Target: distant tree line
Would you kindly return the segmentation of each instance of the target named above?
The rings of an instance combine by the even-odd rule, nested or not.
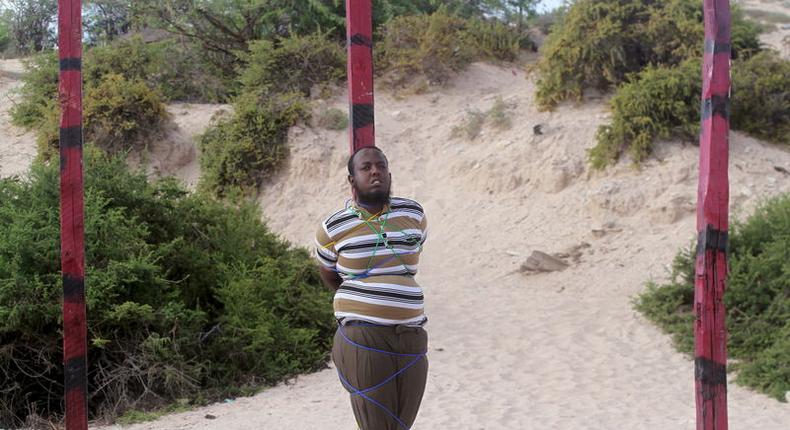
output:
[[[314,32],[320,29],[342,39],[345,28],[345,0],[138,0],[88,0],[83,2],[85,39],[90,44],[105,44],[135,29],[147,28],[160,29],[196,40],[219,57],[218,63],[234,68],[235,62],[227,63],[228,58],[238,59],[235,53],[248,51],[248,44],[252,41]],[[10,50],[20,55],[35,53],[54,46],[56,42],[57,0],[0,0],[0,50]],[[534,16],[538,0],[374,0],[374,25],[378,27],[396,16],[432,13],[443,7],[452,13],[467,18],[499,18],[523,30],[527,18]]]

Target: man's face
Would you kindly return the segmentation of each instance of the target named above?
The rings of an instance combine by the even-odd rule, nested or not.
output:
[[[353,176],[349,176],[349,181],[356,192],[357,196],[360,200],[373,203],[384,202],[389,198],[391,182],[391,177],[386,159],[380,151],[369,149],[364,149],[354,157]]]

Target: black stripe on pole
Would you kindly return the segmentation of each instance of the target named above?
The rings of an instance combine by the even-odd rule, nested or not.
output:
[[[701,230],[698,236],[697,247],[696,251],[698,256],[708,250],[717,250],[723,252],[728,252],[728,232],[714,229],[712,225],[708,225],[705,230]]]
[[[704,52],[707,54],[716,54],[723,53],[727,52],[727,53],[731,51],[731,44],[727,43],[717,43],[713,40],[709,39],[705,39]]]
[[[87,380],[86,363],[85,357],[75,357],[65,362],[65,392],[67,393],[73,390],[82,388]]]
[[[353,112],[353,128],[361,128],[365,127],[374,123],[374,106],[371,104],[354,104],[352,108]]]
[[[60,71],[81,71],[81,58],[65,58],[60,60]]]
[[[703,100],[701,109],[702,111],[702,122],[710,118],[714,115],[717,115],[725,119],[729,120],[730,116],[730,101],[728,96],[721,96],[715,95],[710,98]]]
[[[706,385],[722,385],[726,384],[726,365],[701,357],[697,357],[695,360],[695,378]]]
[[[67,275],[63,275],[63,290],[64,300],[67,302],[79,302],[84,301],[84,293],[85,289],[84,280],[79,278],[74,277]]]
[[[81,126],[73,126],[75,127],[60,128],[60,143],[61,147],[66,148],[72,148],[77,147],[82,145],[83,141],[83,132]]]
[[[372,40],[361,34],[357,33],[358,34],[354,34],[351,38],[351,44],[354,45],[359,45],[366,46],[372,48],[373,46]]]

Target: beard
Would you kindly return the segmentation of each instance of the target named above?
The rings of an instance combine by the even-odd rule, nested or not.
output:
[[[354,186],[354,190],[356,194],[356,198],[357,202],[365,206],[377,206],[389,203],[391,195],[391,187],[389,187],[385,190],[368,192],[369,193],[364,193]]]

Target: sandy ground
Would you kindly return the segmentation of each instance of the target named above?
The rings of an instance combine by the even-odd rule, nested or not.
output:
[[[184,103],[174,103],[167,106],[167,110],[170,116],[170,121],[165,125],[161,138],[154,140],[143,152],[129,154],[129,161],[132,166],[138,166],[142,164],[150,177],[172,176],[176,178],[190,190],[195,190],[200,177],[199,150],[196,140],[209,126],[213,119],[233,110],[229,105]]]
[[[34,133],[25,131],[12,125],[9,111],[13,106],[15,96],[14,91],[18,89],[21,85],[19,78],[24,69],[20,60],[0,60],[0,177],[20,175],[25,173],[36,154]]]
[[[415,198],[426,207],[431,231],[418,278],[426,293],[431,366],[425,400],[414,429],[502,430],[539,429],[616,429],[685,430],[694,428],[693,361],[675,351],[667,337],[633,310],[631,302],[648,280],[665,281],[673,254],[694,240],[698,150],[693,144],[666,141],[639,171],[625,161],[605,172],[591,172],[586,164],[586,150],[593,146],[596,127],[610,118],[601,100],[560,106],[553,114],[534,110],[534,86],[521,69],[475,64],[444,89],[406,98],[378,90],[376,123],[378,143],[390,158],[396,195]],[[257,394],[128,427],[108,426],[104,430],[229,429],[350,430],[356,428],[345,393],[332,367]],[[261,190],[260,203],[271,228],[298,245],[310,246],[320,218],[340,208],[349,194],[344,175],[348,134],[302,126],[291,129],[291,158],[281,175]],[[790,191],[790,177],[775,168],[790,170],[790,152],[735,132],[731,136],[731,214],[740,219],[765,197]],[[790,406],[731,383],[728,388],[731,429],[785,430],[790,422]],[[500,132],[487,125],[475,141],[450,136],[471,110],[487,111],[499,96],[513,107],[512,128]],[[571,266],[565,271],[527,276],[517,271],[519,265],[535,250],[570,254]],[[196,174],[195,160],[174,150],[175,167],[163,162],[159,170],[181,172],[186,182]],[[191,121],[190,107],[170,106],[175,122],[191,131],[204,120]],[[5,150],[10,128],[2,123],[0,167],[14,163]],[[317,107],[347,108],[344,93]],[[542,135],[534,135],[533,126],[541,125]]]
[[[390,157],[396,194],[415,198],[425,205],[432,226],[418,281],[425,287],[431,340],[429,385],[415,429],[694,429],[693,365],[690,359],[675,352],[667,338],[632,309],[631,300],[644,289],[645,280],[666,280],[667,266],[678,249],[693,241],[698,153],[694,145],[669,141],[638,171],[625,162],[604,173],[590,172],[585,163],[585,151],[593,145],[595,128],[609,118],[601,102],[562,106],[554,113],[538,113],[532,105],[534,86],[520,71],[477,63],[445,89],[403,99],[378,91],[376,124],[378,143]],[[319,219],[342,205],[348,194],[344,176],[348,135],[304,126],[291,129],[291,161],[278,179],[262,189],[261,205],[271,227],[296,244],[310,246]],[[355,429],[348,400],[332,368],[244,398],[129,427],[133,429]],[[790,179],[774,167],[790,169],[790,152],[733,132],[731,144],[732,212],[740,217],[766,196],[790,191]],[[785,429],[790,419],[790,407],[731,383],[729,400],[732,429]],[[516,109],[511,130],[498,132],[487,126],[475,141],[451,138],[452,128],[466,118],[468,110],[487,110],[499,96]],[[516,270],[533,250],[576,254],[579,261],[563,272],[526,276]],[[345,96],[340,94],[326,105],[344,108]],[[542,124],[543,135],[532,134],[536,124]]]
[[[787,0],[741,0],[737,2],[745,12],[750,9],[771,12],[783,15],[786,18],[781,23],[768,23],[776,26],[775,30],[768,33],[761,34],[760,39],[762,43],[778,51],[783,58],[790,59],[790,2]]]

